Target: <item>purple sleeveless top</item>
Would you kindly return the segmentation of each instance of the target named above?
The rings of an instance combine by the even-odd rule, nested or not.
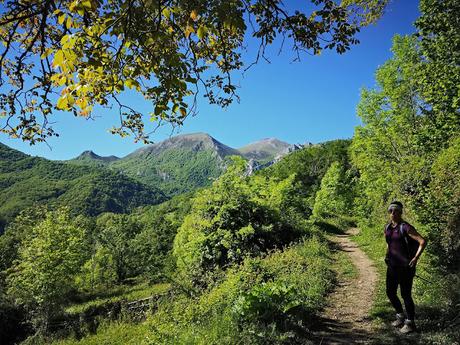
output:
[[[400,229],[401,223],[397,224],[396,227],[392,227],[391,223],[385,227],[385,234],[387,242],[389,246],[389,262],[391,266],[397,266],[408,267],[410,260],[403,233],[402,235]],[[405,222],[402,227],[402,231],[407,234],[408,228],[413,226]]]

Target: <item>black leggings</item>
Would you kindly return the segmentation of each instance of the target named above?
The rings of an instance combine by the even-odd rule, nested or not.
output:
[[[403,313],[402,305],[397,295],[397,289],[399,284],[401,288],[401,297],[403,298],[408,320],[414,320],[415,314],[415,306],[411,294],[413,279],[415,275],[415,267],[393,267],[389,265],[387,266],[386,285],[386,292],[389,299],[391,303],[395,309],[397,313]]]

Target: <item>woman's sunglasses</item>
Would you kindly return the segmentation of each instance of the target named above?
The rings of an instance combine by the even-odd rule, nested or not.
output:
[[[393,214],[399,212],[400,212],[400,210],[395,208],[391,208],[393,209],[389,209],[388,212],[389,214]]]

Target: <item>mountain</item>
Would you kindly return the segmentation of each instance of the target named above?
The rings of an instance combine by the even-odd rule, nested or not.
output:
[[[274,159],[277,156],[286,150],[291,146],[290,144],[279,140],[275,138],[266,138],[259,141],[249,144],[238,149],[239,152],[246,158],[255,160],[262,164]]]
[[[228,155],[241,155],[238,151],[220,142],[206,133],[193,133],[175,136],[161,142],[143,147],[117,161],[110,163],[109,167],[120,171],[124,174],[137,179],[149,185],[158,186],[168,196],[175,195],[208,185],[224,171],[228,163]]]
[[[206,133],[200,132],[198,133],[184,134],[175,136],[155,144],[144,147],[137,150],[125,157],[126,158],[131,158],[137,156],[146,156],[159,154],[169,150],[180,149],[188,149],[196,152],[202,150],[210,150],[215,151],[218,156],[222,158],[229,155],[240,155],[240,152],[220,142],[208,134]]]
[[[178,135],[157,143],[143,147],[122,158],[113,156],[107,157],[101,157],[90,151],[86,151],[76,158],[66,162],[78,165],[104,166],[114,171],[118,171],[148,185],[159,188],[169,197],[196,189],[208,185],[224,171],[228,163],[228,155],[238,155],[248,159],[248,174],[277,162],[283,156],[304,146],[292,145],[274,138],[269,138],[258,141],[237,149],[227,146],[206,133],[199,132],[195,133]]]
[[[165,195],[157,188],[142,183],[118,172],[96,167],[83,165],[82,166],[52,161],[42,158],[29,156],[0,143],[0,234],[4,226],[8,222],[22,210],[37,203],[44,204],[67,205],[75,212],[93,216],[103,212],[111,212],[122,213],[129,212],[136,207],[142,205],[157,204],[167,199]]]
[[[97,154],[90,150],[89,150],[82,153],[77,157],[71,160],[74,163],[84,165],[104,166],[110,163],[119,160],[120,158],[112,155],[110,156],[105,156],[107,157],[97,155]]]

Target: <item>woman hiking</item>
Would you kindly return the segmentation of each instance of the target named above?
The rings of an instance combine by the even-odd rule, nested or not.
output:
[[[415,307],[411,293],[413,281],[415,274],[417,262],[427,243],[425,239],[416,231],[414,227],[402,219],[403,207],[402,203],[398,201],[394,201],[389,205],[388,210],[390,221],[385,227],[384,231],[387,244],[387,251],[385,261],[387,263],[386,286],[386,292],[389,299],[396,311],[396,320],[391,323],[395,327],[403,326],[399,332],[406,334],[416,330],[415,321]],[[404,302],[406,313],[405,317],[401,302],[397,295],[397,290],[399,284],[401,291],[401,296]]]

